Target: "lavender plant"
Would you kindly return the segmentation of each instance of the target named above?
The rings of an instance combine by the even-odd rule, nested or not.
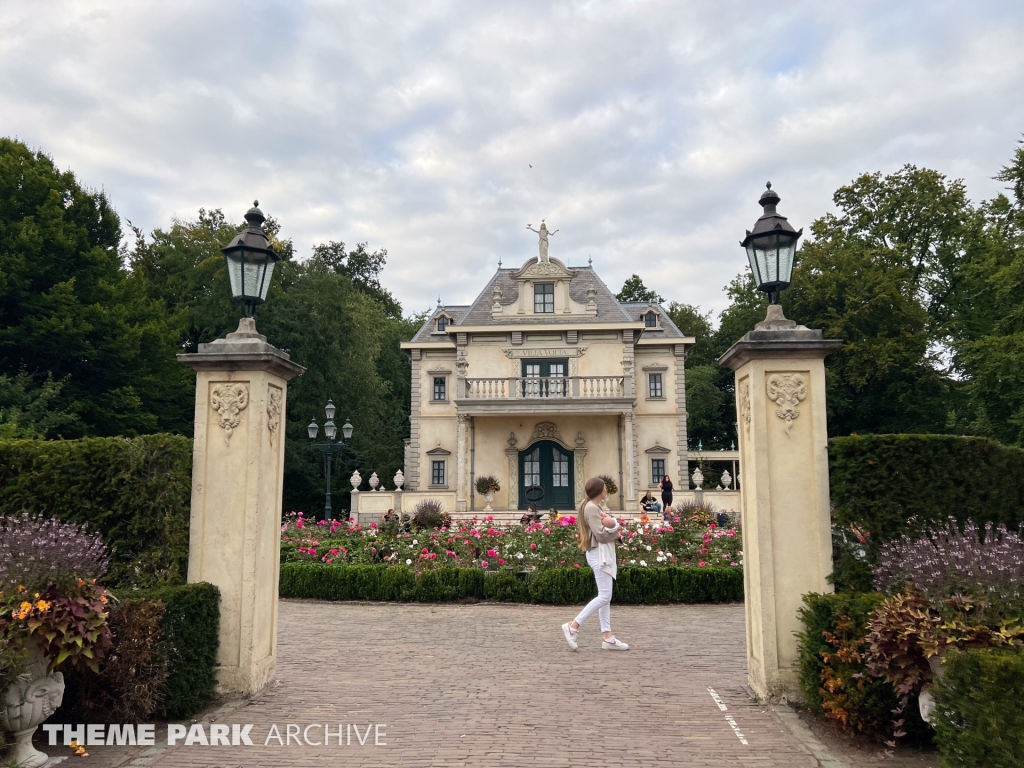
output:
[[[87,525],[79,525],[27,513],[17,516],[0,516],[0,591],[10,593],[22,584],[30,593],[53,586],[64,591],[81,579],[88,581],[101,577],[106,571],[108,563],[108,549],[99,535],[87,533]]]
[[[947,525],[920,538],[912,539],[906,536],[882,546],[873,572],[875,588],[884,591],[897,591],[909,582],[935,605],[941,605],[951,598],[968,598],[982,602],[983,612],[995,619],[1021,618],[1020,613],[1024,605],[1024,541],[1019,534],[1001,525],[995,529],[991,523],[986,524],[983,535],[973,522],[968,522],[961,533],[951,518]]]

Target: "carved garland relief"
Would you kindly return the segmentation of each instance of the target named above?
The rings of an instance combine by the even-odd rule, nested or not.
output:
[[[218,384],[213,387],[211,394],[211,405],[219,416],[218,425],[225,430],[225,444],[229,446],[233,430],[239,425],[241,418],[241,412],[246,409],[249,401],[249,393],[246,385],[238,383]]]
[[[751,419],[750,388],[749,379],[744,379],[741,383],[739,393],[739,407],[741,420],[746,431],[749,434]]]
[[[280,423],[283,400],[283,394],[281,388],[270,386],[267,406],[268,426],[271,447],[275,444],[275,439],[279,429]]]
[[[779,406],[776,411],[776,416],[785,422],[786,435],[789,436],[793,422],[800,414],[797,406],[807,397],[807,387],[805,378],[801,374],[796,373],[792,374],[772,374],[769,378],[767,384],[767,397]]]

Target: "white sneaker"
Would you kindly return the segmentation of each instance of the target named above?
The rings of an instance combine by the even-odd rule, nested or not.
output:
[[[578,643],[577,639],[578,635],[578,630],[573,630],[568,622],[562,625],[563,633],[570,647],[574,650],[578,650]]]
[[[612,637],[611,639],[602,641],[602,650],[626,651],[630,648],[627,644],[617,640],[616,638]]]

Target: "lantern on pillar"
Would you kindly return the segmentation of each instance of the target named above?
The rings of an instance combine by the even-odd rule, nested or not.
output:
[[[265,302],[272,278],[274,268],[280,257],[270,248],[269,239],[261,227],[266,218],[258,206],[258,201],[254,201],[254,206],[244,215],[248,225],[245,230],[233,238],[229,245],[221,249],[225,256],[228,270],[232,300],[243,305],[245,317],[250,318],[254,316],[256,306]]]
[[[759,290],[767,294],[771,305],[780,305],[780,292],[790,285],[794,264],[797,242],[803,230],[795,231],[784,216],[777,213],[776,208],[781,199],[768,182],[766,191],[761,194],[759,201],[764,213],[756,222],[752,231],[747,231],[744,240],[740,243],[746,250],[751,270]]]

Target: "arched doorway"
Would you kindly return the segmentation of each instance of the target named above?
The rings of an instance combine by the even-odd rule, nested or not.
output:
[[[573,508],[574,467],[573,452],[553,441],[545,440],[536,442],[524,450],[519,452],[519,509],[526,509],[531,502],[540,511],[551,508],[564,510]]]

